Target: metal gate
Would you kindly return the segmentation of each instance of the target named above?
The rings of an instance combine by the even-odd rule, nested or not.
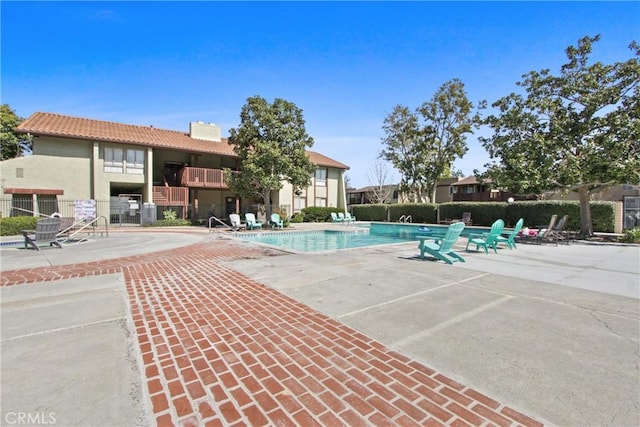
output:
[[[131,225],[141,225],[142,194],[120,194],[117,196],[112,196],[110,202],[110,224]]]
[[[640,197],[629,196],[624,197],[623,216],[623,229],[631,229],[636,227],[640,227]]]

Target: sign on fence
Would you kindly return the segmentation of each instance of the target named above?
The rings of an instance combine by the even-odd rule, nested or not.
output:
[[[75,200],[74,207],[76,220],[92,220],[96,218],[96,201],[92,199],[86,200]]]

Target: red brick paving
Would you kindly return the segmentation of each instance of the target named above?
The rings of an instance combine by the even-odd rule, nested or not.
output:
[[[146,379],[145,390],[157,426],[263,426],[369,426],[514,425],[541,426],[539,422],[449,378],[300,303],[221,265],[220,261],[247,257],[245,249],[226,241],[217,240],[150,254],[86,263],[2,272],[2,286],[17,285],[102,274],[123,273]]]

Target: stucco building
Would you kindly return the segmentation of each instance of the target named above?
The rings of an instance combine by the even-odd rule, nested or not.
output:
[[[10,207],[2,205],[2,216],[16,215],[16,206],[26,203],[36,213],[51,215],[52,210],[69,216],[69,204],[79,200],[97,200],[97,215],[105,216],[111,222],[119,222],[122,217],[140,219],[143,206],[174,210],[180,217],[205,218],[211,213],[224,218],[231,213],[259,212],[256,200],[244,199],[232,192],[225,183],[223,168],[242,172],[241,161],[215,124],[192,122],[188,133],[145,126],[140,126],[41,112],[37,112],[20,124],[16,131],[33,136],[33,154],[0,162],[2,199],[11,199]],[[272,194],[272,204],[290,215],[308,206],[321,206],[346,207],[344,173],[349,167],[318,152],[307,151],[308,157],[316,167],[309,186],[298,195],[287,181],[280,191]]]

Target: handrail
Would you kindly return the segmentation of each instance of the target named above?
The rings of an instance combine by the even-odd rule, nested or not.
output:
[[[211,216],[208,221],[209,231],[211,234],[212,230],[212,220],[214,220],[233,231],[237,231],[232,227],[222,221],[216,217],[215,216]]]
[[[30,213],[34,217],[36,213],[37,212],[26,209],[15,207],[11,207],[11,210],[14,210],[13,209],[21,211]],[[50,215],[43,214],[39,213],[37,213],[37,216],[48,217],[50,217]]]
[[[84,241],[88,239],[88,237],[95,235],[96,231],[96,225],[100,219],[104,219],[104,229],[108,238],[108,222],[106,216],[100,216],[95,218],[89,222],[85,224],[79,229],[70,235],[64,240],[65,242],[70,240],[77,235],[85,230],[86,228],[91,227],[93,228],[93,232],[91,235],[79,240],[80,241]]]
[[[410,215],[403,215],[399,218],[398,222],[407,223],[407,222],[412,223],[412,216]]]

